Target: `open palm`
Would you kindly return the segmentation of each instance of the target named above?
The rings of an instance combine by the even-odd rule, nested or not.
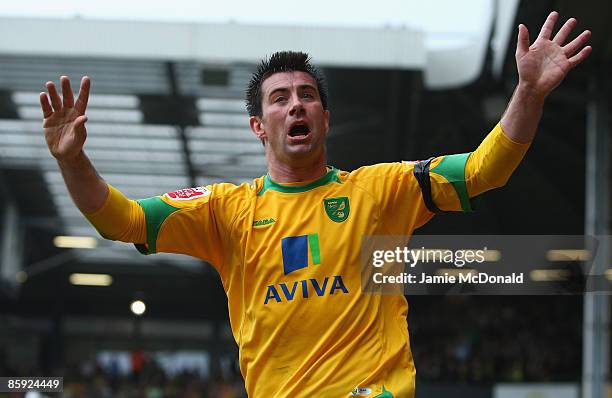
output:
[[[62,75],[60,79],[63,99],[61,98],[53,82],[46,82],[47,93],[40,93],[40,102],[44,118],[43,127],[47,144],[52,155],[59,160],[67,160],[75,157],[81,152],[87,135],[85,125],[87,119],[85,115],[91,82],[87,76],[82,79],[78,97],[75,103],[74,97],[68,77]]]
[[[551,41],[550,37],[558,17],[558,12],[551,12],[545,22],[535,42],[530,45],[529,40],[529,34],[526,27],[522,23],[519,27],[516,60],[520,83],[524,84],[531,88],[535,93],[545,97],[556,87],[560,84],[570,70],[582,62],[590,53],[592,49],[590,46],[584,46],[589,38],[591,33],[587,30],[567,44],[563,45],[569,34],[576,25],[576,19],[572,18],[568,19]]]

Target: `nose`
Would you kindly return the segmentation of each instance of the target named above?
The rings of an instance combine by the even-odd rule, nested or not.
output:
[[[297,95],[293,95],[295,96],[292,96],[292,102],[290,107],[289,114],[292,116],[298,115],[302,113],[304,108],[302,103],[300,99]]]

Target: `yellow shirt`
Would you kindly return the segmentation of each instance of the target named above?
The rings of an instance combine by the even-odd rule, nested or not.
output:
[[[410,348],[407,321],[408,303],[403,295],[361,294],[360,242],[364,235],[409,235],[433,216],[423,200],[422,186],[414,175],[415,161],[368,166],[349,172],[329,168],[325,175],[307,184],[277,184],[267,175],[246,185],[216,184],[211,186],[185,189],[138,201],[129,201],[113,188],[104,208],[88,217],[103,236],[136,243],[142,253],[168,252],[188,254],[210,262],[219,273],[227,296],[232,331],[240,350],[240,364],[248,395],[253,398],[346,397],[412,398],[415,390],[415,369]],[[474,153],[437,157],[429,163],[431,196],[436,207],[444,211],[471,210],[470,197],[504,183],[520,161],[528,146],[511,142],[498,125]]]

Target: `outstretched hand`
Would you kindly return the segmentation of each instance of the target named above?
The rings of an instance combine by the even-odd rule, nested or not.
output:
[[[76,102],[69,80],[67,76],[61,76],[60,80],[63,100],[59,94],[54,83],[50,81],[45,84],[49,94],[41,92],[39,97],[44,119],[43,124],[46,142],[52,155],[59,160],[69,160],[74,158],[81,152],[87,135],[85,125],[87,118],[85,114],[89,97],[91,81],[87,76],[82,78],[78,96]]]
[[[565,41],[577,22],[574,18],[568,19],[551,41],[550,37],[558,17],[558,12],[551,12],[543,25],[535,42],[530,45],[528,31],[524,24],[519,25],[518,42],[515,56],[519,75],[519,83],[527,87],[536,95],[543,99],[556,87],[561,83],[570,70],[585,60],[592,50],[592,46],[585,46],[592,32],[586,30],[573,40],[564,45]]]

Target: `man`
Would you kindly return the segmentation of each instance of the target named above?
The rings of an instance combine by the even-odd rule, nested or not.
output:
[[[520,24],[516,57],[520,81],[501,121],[473,153],[438,157],[430,161],[381,164],[364,167],[349,173],[326,166],[325,141],[330,118],[324,81],[320,72],[309,63],[306,53],[279,52],[260,64],[246,92],[251,131],[264,143],[269,174],[245,185],[221,184],[180,190],[140,201],[129,200],[99,177],[83,151],[89,79],[84,77],[76,103],[67,77],[62,77],[63,104],[52,81],[47,83],[48,95],[40,93],[46,140],[77,206],[104,237],[135,243],[141,253],[172,252],[188,254],[209,261],[219,272],[228,300],[231,328],[240,349],[240,363],[249,397],[414,397],[415,370],[410,349],[406,317],[408,306],[403,295],[387,296],[361,294],[360,239],[365,235],[409,235],[439,211],[471,210],[470,198],[505,183],[522,158],[534,136],[545,99],[571,69],[585,59],[592,49],[584,46],[591,32],[586,31],[568,44],[562,45],[577,22],[570,18],[551,41],[552,31],[558,15],[550,13],[536,41],[530,47],[527,28]]]

